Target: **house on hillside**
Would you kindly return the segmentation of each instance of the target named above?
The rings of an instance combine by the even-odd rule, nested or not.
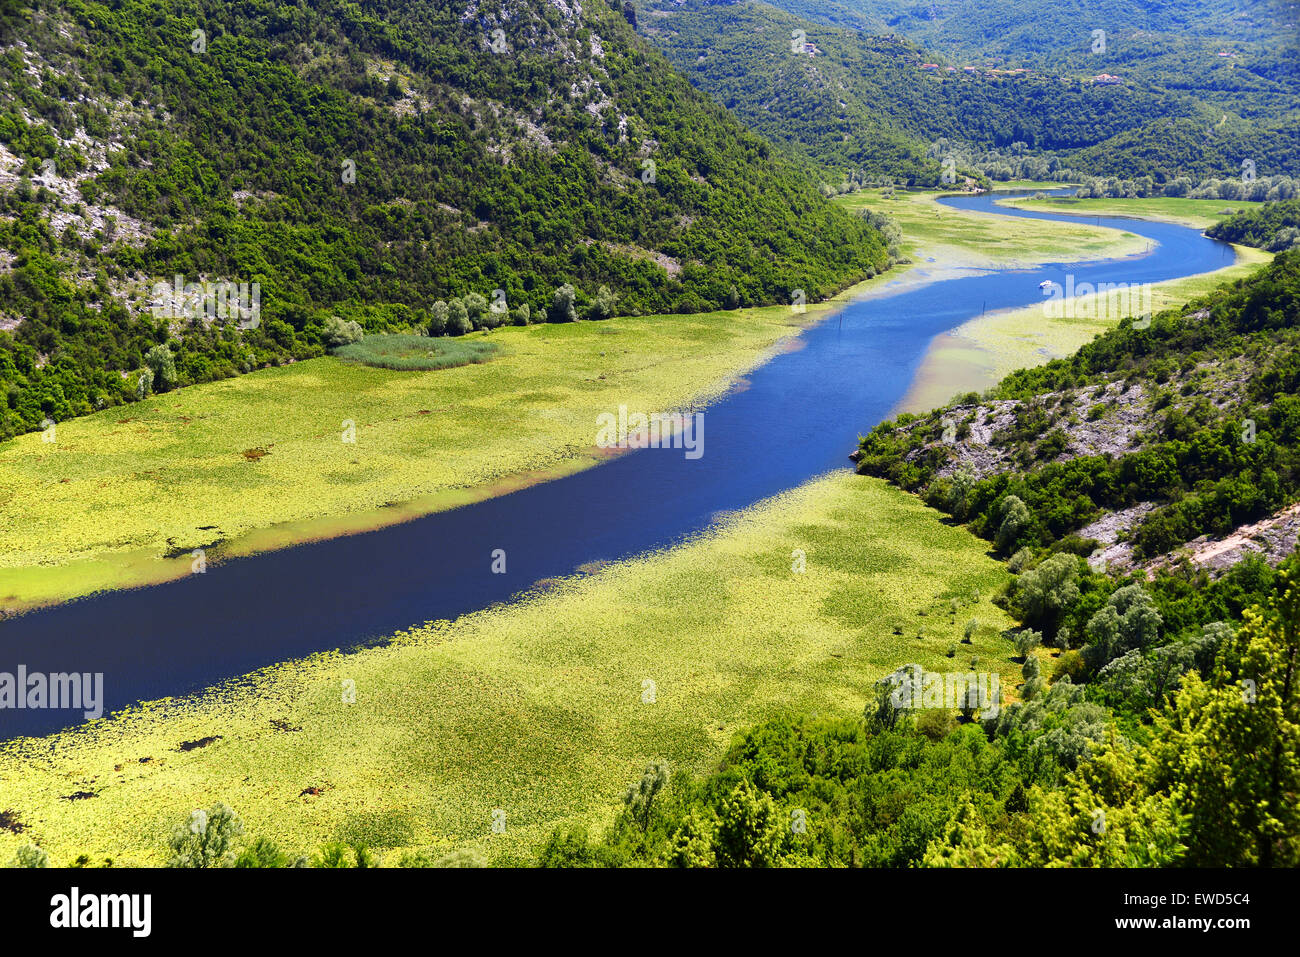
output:
[[[1117,76],[1108,74],[1101,74],[1092,78],[1092,83],[1102,85],[1118,84],[1122,82],[1121,78]]]

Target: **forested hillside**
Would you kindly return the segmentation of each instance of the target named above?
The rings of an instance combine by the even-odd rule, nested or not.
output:
[[[1296,44],[1300,15],[1294,4],[1272,0],[1171,0],[1159,3],[1134,3],[1117,0],[942,0],[921,4],[900,0],[772,0],[775,6],[808,19],[875,33],[900,33],[940,56],[965,58],[1005,66],[1107,73],[1155,87],[1194,94],[1197,99],[1249,117],[1267,120],[1294,113],[1300,85],[1300,52]]]
[[[797,16],[766,3],[654,0],[640,14],[640,28],[694,81],[767,136],[787,143],[824,170],[859,171],[868,178],[887,176],[915,185],[940,182],[940,168],[933,144],[940,139],[962,143],[964,151],[1009,150],[1015,145],[1050,156],[1054,166],[1093,175],[1135,179],[1149,175],[1159,184],[1179,177],[1241,176],[1243,159],[1250,159],[1254,176],[1293,174],[1300,166],[1295,99],[1286,63],[1276,64],[1282,78],[1269,83],[1238,70],[1206,83],[1229,98],[1224,103],[1158,71],[1120,73],[1114,57],[1089,59],[1059,45],[1044,49],[1042,57],[1011,57],[1005,33],[994,44],[958,46],[946,57],[916,43],[928,33],[893,32],[897,26],[842,27]],[[1207,60],[1217,70],[1219,57]]]
[[[1280,251],[1300,245],[1300,198],[1262,205],[1258,208],[1242,211],[1210,227],[1206,233],[1213,238],[1274,251]]]
[[[533,318],[582,316],[606,287],[593,314],[691,311],[823,295],[888,266],[886,248],[870,225],[828,205],[804,172],[769,154],[769,145],[689,85],[605,3],[337,2],[74,2],[6,12],[0,76],[0,378],[0,437],[136,397],[149,388],[168,388],[321,353],[325,322],[334,314],[370,329],[439,327],[434,301],[471,294],[500,300],[517,316],[526,304]],[[260,321],[213,323],[174,308],[160,316],[155,282],[259,284]],[[554,290],[566,283],[576,292],[555,309]]]

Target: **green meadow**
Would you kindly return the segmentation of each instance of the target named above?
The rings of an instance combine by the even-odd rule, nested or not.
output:
[[[896,192],[890,198],[880,190],[866,190],[837,198],[837,202],[849,210],[872,210],[885,214],[898,223],[903,233],[902,252],[915,260],[933,259],[938,266],[959,268],[1022,267],[1046,261],[1066,262],[1132,255],[1144,251],[1147,242],[1134,234],[1088,224],[1014,219],[996,215],[952,209],[938,204],[939,192]]]
[[[1134,198],[1130,199],[1054,197],[1043,199],[1026,197],[1002,201],[1007,205],[1043,212],[1062,213],[1084,217],[1089,216],[1123,215],[1169,221],[1203,229],[1236,212],[1256,206],[1254,202],[1242,200],[1196,199],[1171,197]]]
[[[308,852],[327,839],[361,840],[380,849],[393,864],[400,849],[473,847],[492,857],[527,854],[560,822],[608,823],[625,787],[653,760],[667,760],[676,773],[708,771],[735,731],[782,712],[858,713],[875,679],[913,660],[935,671],[999,671],[1005,692],[1019,683],[1003,612],[990,603],[1008,574],[967,531],[944,524],[917,499],[873,479],[836,473],[759,504],[683,545],[559,582],[518,602],[402,633],[388,646],[285,663],[190,699],[155,702],[65,734],[0,744],[0,812],[22,832],[0,829],[0,860],[29,840],[48,850],[56,867],[84,854],[119,865],[163,863],[167,833],[193,809],[224,800],[242,815],[249,835],[270,837],[287,850]],[[492,833],[493,811],[505,811],[506,833]],[[982,623],[970,644],[960,643],[969,619]],[[345,680],[355,691],[355,703],[343,703]]]
[[[454,340],[425,339],[429,349],[451,348],[478,361],[435,370],[397,371],[332,355],[181,390],[58,424],[51,442],[37,432],[0,444],[0,500],[7,520],[0,527],[0,606],[16,607],[185,574],[194,549],[204,548],[209,563],[230,555],[378,527],[598,462],[595,416],[623,405],[649,411],[668,411],[713,399],[807,322],[834,307],[833,301],[797,314],[787,305],[726,312],[500,328]]]

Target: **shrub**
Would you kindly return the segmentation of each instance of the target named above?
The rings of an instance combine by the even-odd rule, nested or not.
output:
[[[956,728],[956,722],[952,713],[947,709],[930,708],[922,710],[916,718],[915,726],[918,731],[934,742],[944,738]]]
[[[345,321],[337,316],[331,316],[326,320],[322,339],[327,347],[334,348],[359,342],[365,335],[361,327],[356,321]]]
[[[49,867],[49,856],[44,850],[33,844],[28,844],[18,848],[10,867],[32,869]]]
[[[234,811],[222,802],[217,802],[208,811],[194,810],[183,822],[176,825],[169,840],[171,855],[169,866],[184,868],[209,868],[230,866],[234,859],[233,845],[236,838],[243,834],[242,821]]]
[[[601,285],[588,311],[588,317],[595,320],[601,320],[611,318],[614,314],[617,298],[607,286]]]

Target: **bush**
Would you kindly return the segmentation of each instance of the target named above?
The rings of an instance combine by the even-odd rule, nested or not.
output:
[[[917,717],[915,723],[916,730],[923,734],[932,741],[938,741],[943,739],[956,728],[956,721],[951,711],[940,708],[929,708],[921,711]]]
[[[19,848],[15,855],[10,866],[16,868],[25,868],[29,869],[49,867],[49,856],[44,850],[33,844],[28,844]]]
[[[171,855],[169,866],[184,868],[209,868],[230,866],[234,860],[233,846],[235,839],[243,834],[243,825],[238,815],[224,803],[218,802],[207,811],[196,810],[187,816],[185,821],[176,825],[169,840]]]
[[[1053,682],[1068,678],[1071,682],[1077,684],[1084,680],[1088,672],[1087,664],[1082,654],[1078,650],[1064,651],[1057,659],[1053,669]]]
[[[335,348],[359,342],[364,337],[364,333],[360,325],[354,321],[346,321],[337,316],[331,316],[326,320],[322,337],[324,344],[329,348]]]
[[[527,326],[530,322],[531,316],[529,304],[525,302],[516,307],[513,311],[511,316],[513,324],[517,326]]]
[[[453,336],[459,336],[469,333],[472,329],[469,312],[463,300],[456,298],[449,301],[448,306],[448,317],[446,327],[447,334]]]

